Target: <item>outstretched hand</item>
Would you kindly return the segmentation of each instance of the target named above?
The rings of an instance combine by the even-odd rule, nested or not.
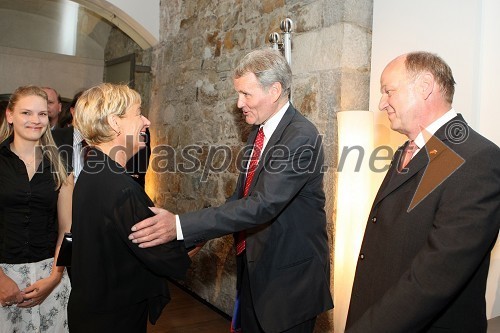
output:
[[[169,242],[177,238],[176,231],[176,222],[175,215],[164,209],[153,207],[149,207],[156,215],[135,224],[132,228],[132,232],[129,236],[130,240],[135,243],[138,243],[140,248],[146,248],[155,246]]]

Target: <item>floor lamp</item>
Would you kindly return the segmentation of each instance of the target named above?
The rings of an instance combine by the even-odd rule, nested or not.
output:
[[[336,207],[334,273],[334,325],[335,333],[340,333],[344,332],[353,280],[358,256],[366,222],[373,199],[371,181],[370,158],[373,151],[374,139],[374,120],[372,111],[354,110],[352,111],[342,111],[337,113],[338,135],[338,157]]]

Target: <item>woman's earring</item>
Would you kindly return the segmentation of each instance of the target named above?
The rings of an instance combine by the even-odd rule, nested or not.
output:
[[[121,131],[119,129],[119,127],[116,121],[115,120],[115,125],[118,129],[118,131],[115,130],[115,131],[118,137],[119,135],[120,137]]]

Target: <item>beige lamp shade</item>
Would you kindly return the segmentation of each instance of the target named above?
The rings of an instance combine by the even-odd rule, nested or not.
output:
[[[371,181],[370,158],[373,151],[374,133],[374,120],[372,111],[354,110],[352,111],[342,111],[337,113],[338,133],[338,157],[336,203],[335,245],[334,266],[334,325],[336,333],[344,332],[355,269],[366,222],[373,199]]]

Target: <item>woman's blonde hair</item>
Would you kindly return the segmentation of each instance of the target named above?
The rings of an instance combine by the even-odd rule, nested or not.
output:
[[[115,115],[121,118],[125,115],[127,109],[133,105],[141,103],[141,97],[137,92],[126,85],[120,85],[108,83],[104,83],[93,87],[83,92],[79,98],[75,108],[75,126],[81,133],[89,145],[94,145],[111,141],[115,134],[112,127],[108,124],[108,116]]]
[[[59,153],[52,136],[49,122],[45,131],[39,141],[40,146],[42,150],[43,156],[48,158],[54,170],[53,175],[56,186],[56,190],[67,180],[68,176],[66,168],[59,155]],[[38,96],[42,98],[47,102],[48,98],[44,90],[37,86],[30,85],[19,87],[14,91],[9,100],[7,110],[13,111],[19,100],[25,97],[32,96]],[[2,142],[14,133],[13,125],[9,124],[5,116],[0,126],[0,142]]]

